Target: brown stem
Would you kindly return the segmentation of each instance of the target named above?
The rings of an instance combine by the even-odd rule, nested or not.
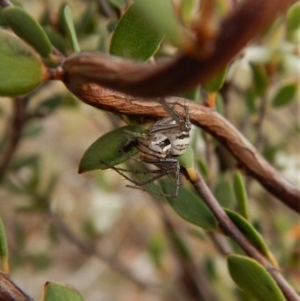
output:
[[[0,300],[3,301],[32,301],[34,300],[25,293],[13,282],[12,281],[8,275],[0,271]]]
[[[62,222],[60,218],[52,213],[50,213],[52,220],[54,225],[65,238],[71,242],[76,246],[83,252],[89,255],[94,256],[100,260],[106,263],[111,269],[124,277],[132,282],[140,288],[155,293],[159,293],[159,285],[146,283],[137,278],[122,264],[114,257],[104,254],[98,250],[82,241]]]
[[[264,95],[261,99],[261,104],[260,102],[258,121],[256,127],[257,136],[254,144],[255,146],[258,150],[262,148],[263,146],[263,123],[266,115],[267,105],[267,99]]]
[[[0,161],[0,179],[2,179],[8,167],[22,137],[22,132],[25,120],[25,102],[26,100],[22,98],[15,98],[17,99],[12,99],[13,103],[13,116],[10,128],[9,127],[10,134],[8,137],[8,142],[5,150]]]
[[[262,30],[274,20],[278,14],[288,7],[291,1],[285,0],[246,0],[240,2],[227,16],[220,25],[217,34],[205,44],[199,46],[196,41],[194,45],[190,45],[186,52],[171,60],[161,61],[155,65],[138,63],[130,60],[115,59],[109,56],[97,53],[84,52],[72,55],[64,61],[61,68],[56,74],[52,74],[53,78],[58,79],[63,79],[64,82],[74,81],[83,83],[92,82],[118,91],[136,96],[149,97],[154,97],[171,95],[189,89],[200,83],[204,83],[210,79],[227,65],[249,41],[259,34]],[[207,45],[211,50],[208,54],[201,58],[199,54]]]
[[[3,7],[12,6],[13,5],[10,1],[6,0],[0,0],[0,6]]]
[[[166,235],[174,247],[174,252],[178,262],[181,267],[182,271],[182,275],[180,283],[184,287],[186,292],[191,299],[199,301],[209,300],[211,301],[216,300],[216,295],[213,293],[212,288],[208,282],[207,278],[198,270],[194,261],[192,257],[186,257],[174,246],[174,242],[171,238],[178,232],[175,228],[166,211],[163,205],[160,202],[156,201],[154,202],[157,207],[159,211]]]
[[[300,191],[294,185],[289,182],[260,155],[257,151],[237,129],[218,113],[211,109],[182,98],[168,98],[168,103],[177,102],[183,104],[189,105],[190,118],[193,123],[209,133],[225,147],[238,162],[240,167],[258,181],[266,189],[273,195],[296,212],[300,213]],[[166,117],[167,113],[158,102],[132,97],[103,88],[95,84],[79,84],[75,82],[66,83],[68,89],[79,98],[88,104],[96,107],[105,110],[120,114],[143,116],[154,118]]]
[[[223,209],[215,198],[203,179],[198,173],[196,180],[189,179],[192,184],[203,200],[206,204],[211,210],[215,217],[218,221],[220,227],[224,232],[227,235],[237,242],[240,247],[244,250],[247,255],[253,258],[265,267],[265,268],[270,274],[276,282],[282,291],[288,301],[300,301],[300,297],[286,281],[281,275],[278,270],[273,267],[251,244],[243,235],[227,216]]]

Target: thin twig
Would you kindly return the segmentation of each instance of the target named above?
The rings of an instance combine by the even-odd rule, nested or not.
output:
[[[52,213],[51,212],[51,217],[54,225],[59,231],[63,236],[76,246],[83,252],[91,256],[94,256],[106,264],[114,271],[121,275],[136,285],[141,289],[157,294],[161,291],[159,284],[152,284],[146,283],[142,281],[136,277],[120,262],[113,256],[109,256],[82,241],[68,228],[66,224],[63,223],[59,217]]]
[[[183,280],[181,284],[185,286],[185,290],[188,294],[193,300],[202,301],[208,300],[212,301],[217,299],[211,287],[208,282],[207,278],[196,268],[196,265],[192,258],[187,258],[184,256],[174,247],[174,252],[181,267],[183,273],[184,283]],[[163,205],[160,202],[156,201],[154,203],[158,209],[164,228],[167,237],[171,240],[171,239],[177,231],[174,226],[172,222],[168,216],[166,211]]]
[[[13,115],[10,128],[10,132],[11,130],[5,150],[0,161],[0,179],[2,179],[10,163],[22,137],[22,133],[25,121],[25,99],[21,98],[12,99],[13,105]]]
[[[223,239],[220,234],[209,231],[208,230],[208,234],[211,239],[213,242],[216,248],[219,252],[221,254],[225,256],[229,253],[231,253],[232,249],[228,242]]]
[[[12,281],[8,275],[0,271],[0,300],[3,301],[35,301],[30,297],[24,292]]]
[[[254,146],[259,150],[262,148],[263,144],[263,122],[266,116],[267,103],[267,99],[265,96],[261,98],[261,104],[260,102],[259,112],[258,121],[256,125],[256,135],[257,133],[256,139],[254,143]]]
[[[189,179],[198,193],[206,204],[211,210],[218,222],[220,227],[224,232],[227,235],[233,239],[245,252],[249,256],[253,258],[265,267],[265,268],[270,274],[276,282],[282,291],[288,301],[300,301],[300,297],[287,282],[281,275],[278,270],[269,263],[251,244],[244,236],[228,217],[218,202],[215,198],[203,179],[199,173],[198,174],[196,179]]]
[[[0,0],[0,6],[3,7],[12,6],[13,4],[8,0]]]
[[[99,6],[102,10],[106,17],[110,18],[115,17],[116,14],[115,14],[113,10],[108,3],[108,1],[106,0],[99,0],[97,1]]]

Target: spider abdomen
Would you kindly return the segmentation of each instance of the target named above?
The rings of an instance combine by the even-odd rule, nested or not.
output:
[[[137,148],[139,151],[141,160],[145,161],[146,162],[151,162],[166,158],[170,153],[171,149],[171,143],[168,137],[165,135],[161,133],[157,132],[157,133],[148,134],[147,136],[139,139],[138,141]]]

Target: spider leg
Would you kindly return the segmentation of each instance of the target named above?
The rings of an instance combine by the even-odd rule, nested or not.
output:
[[[159,98],[159,101],[163,107],[178,124],[182,123],[182,119],[179,115],[176,110],[170,107],[166,102],[164,98]]]
[[[158,192],[150,191],[143,187],[130,185],[127,185],[125,186],[131,188],[136,189],[147,192],[151,194],[157,195],[163,197],[175,197],[178,195],[170,194],[166,194],[162,192]]]
[[[126,187],[137,189],[148,192],[158,195],[166,197],[177,197],[179,189],[180,183],[180,167],[178,161],[173,158],[166,158],[165,161],[151,162],[146,162],[148,163],[155,164],[160,169],[152,170],[144,170],[146,171],[138,170],[134,171],[120,168],[120,169],[113,166],[111,168],[117,172],[130,182],[135,185],[126,185]],[[172,194],[164,193],[159,193],[147,190],[144,186],[157,180],[170,173],[175,172],[176,185],[175,190]],[[134,174],[155,174],[148,179],[141,181],[136,180],[127,176],[122,172],[130,172]]]
[[[112,165],[106,164],[107,163],[101,161],[101,163],[112,169],[125,178],[125,179],[138,186],[142,186],[155,181],[156,180],[166,175],[174,169],[172,168],[158,169],[152,170],[146,169],[148,170],[132,170],[128,169],[118,168]],[[126,172],[130,172],[134,174],[155,174],[155,175],[148,179],[143,181],[138,181],[131,178],[124,173]]]
[[[176,123],[178,128],[179,127],[182,128],[184,130],[190,130],[191,126],[190,120],[189,117],[189,110],[188,112],[189,107],[185,105],[183,105],[179,103],[174,104],[174,108],[172,108],[169,106],[164,98],[159,98],[159,101],[164,108],[170,115]],[[176,104],[177,105],[181,106],[184,108],[185,114],[185,118],[182,118],[175,109]]]

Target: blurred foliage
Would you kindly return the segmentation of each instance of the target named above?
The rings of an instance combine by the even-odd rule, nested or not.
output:
[[[211,234],[202,229],[221,232],[211,212],[185,181],[177,198],[167,198],[157,195],[158,185],[150,184],[149,189],[153,195],[127,188],[119,176],[110,171],[96,171],[77,176],[77,167],[81,158],[81,171],[89,171],[100,168],[105,169],[101,161],[118,164],[127,160],[126,166],[136,171],[138,164],[134,158],[130,159],[136,152],[119,152],[126,143],[130,143],[129,134],[123,131],[125,123],[118,117],[98,111],[81,104],[60,85],[46,82],[32,91],[42,80],[43,65],[52,66],[58,63],[59,58],[51,52],[54,45],[63,55],[70,55],[73,51],[86,50],[100,51],[120,56],[148,60],[152,57],[170,57],[187,38],[186,34],[197,15],[197,1],[181,0],[174,11],[167,1],[154,1],[149,5],[137,0],[138,12],[124,0],[96,1],[71,0],[66,2],[34,1],[22,1],[23,8],[0,9],[0,39],[6,38],[9,25],[20,38],[11,38],[14,44],[12,57],[4,44],[0,44],[0,55],[7,57],[9,63],[0,67],[0,78],[6,79],[4,89],[11,85],[9,72],[14,72],[23,81],[4,94],[0,88],[1,95],[29,94],[13,99],[1,98],[0,123],[2,134],[0,145],[0,168],[5,165],[5,154],[11,147],[12,136],[17,145],[1,179],[0,215],[6,226],[11,266],[15,275],[22,275],[22,287],[26,288],[28,278],[35,289],[34,294],[39,297],[42,289],[33,282],[34,275],[42,275],[47,279],[63,279],[72,282],[82,293],[86,301],[104,298],[112,300],[150,300],[170,300],[168,285],[172,284],[173,293],[186,298],[181,281],[192,268],[203,271],[214,291],[216,300],[242,301],[260,299],[262,294],[256,290],[257,281],[264,281],[272,286],[272,300],[283,300],[276,286],[254,260],[234,254],[228,257],[229,271],[224,272],[224,259],[210,242]],[[211,96],[216,102],[217,111],[235,125],[260,152],[268,160],[291,181],[299,185],[299,68],[300,61],[298,45],[300,33],[299,14],[299,1],[290,7],[284,18],[280,18],[249,46],[222,72],[206,85],[187,92],[186,97],[204,103],[204,99]],[[249,177],[238,172],[232,158],[213,139],[198,131],[193,131],[193,145],[195,161],[216,197],[232,220],[255,246],[273,263],[277,260],[284,268],[285,276],[299,292],[300,240],[299,218],[277,202]],[[147,289],[142,293],[137,293],[133,285],[116,279],[115,275],[73,248],[86,249],[53,221],[56,215],[94,250],[102,250],[113,257],[105,262],[113,269],[117,269],[111,262],[116,259],[127,267],[132,265],[150,287],[153,280],[166,287],[161,294],[153,295]],[[45,285],[43,300],[84,300],[74,288],[54,282]],[[7,243],[1,222],[0,247],[3,270],[7,269],[8,261]],[[19,133],[14,120],[16,101],[23,106],[24,114]],[[174,189],[172,179],[166,178],[161,183],[164,193]],[[221,17],[226,11],[226,1],[219,0],[216,15]],[[228,275],[245,291],[237,290]],[[61,239],[62,232],[69,240],[68,244]],[[235,252],[241,252],[236,246],[228,244]],[[28,50],[21,38],[33,47]],[[26,67],[26,76],[21,71],[21,65]],[[29,88],[19,89],[26,84]]]

